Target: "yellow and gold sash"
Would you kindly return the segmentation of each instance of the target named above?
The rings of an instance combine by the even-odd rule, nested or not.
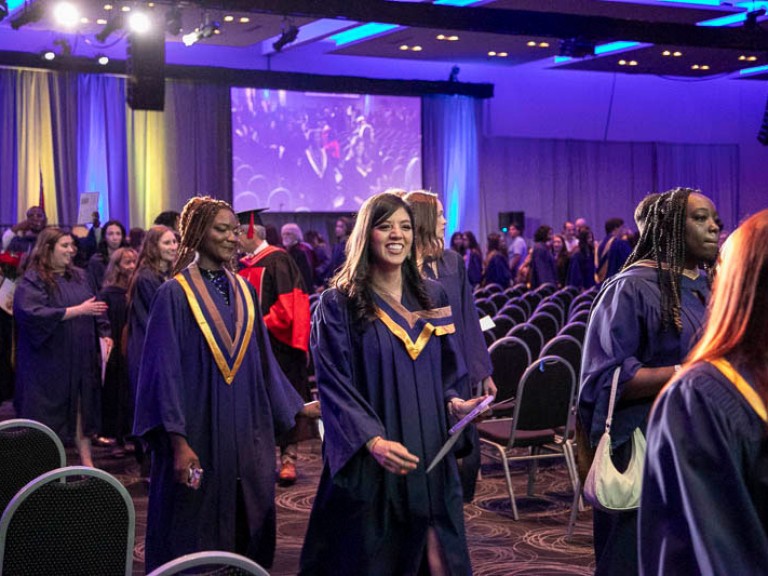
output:
[[[227,384],[231,385],[241,365],[252,335],[255,318],[255,312],[252,298],[248,297],[248,288],[245,280],[226,271],[235,296],[236,316],[234,339],[229,333],[218,309],[213,301],[196,265],[192,265],[174,277],[179,283],[184,291],[195,319],[210,349],[215,361]],[[215,336],[211,327],[211,321],[215,327],[219,340]],[[194,287],[193,289],[184,273],[188,273]],[[198,293],[202,302],[198,299]]]
[[[718,358],[713,360],[709,360],[709,363],[719,370],[737,389],[747,401],[760,418],[764,421],[768,423],[768,413],[765,405],[762,399],[754,389],[750,386],[733,366],[724,358]]]
[[[415,341],[412,340],[407,331],[386,312],[377,305],[376,314],[393,335],[403,342],[407,352],[412,360],[416,360],[428,343],[432,335],[441,336],[455,333],[455,326],[452,322],[441,325],[435,325],[427,321]],[[395,309],[399,312],[402,310],[408,313],[403,319],[412,327],[419,318],[450,318],[451,314],[450,306],[429,311],[421,312],[409,312],[398,303]]]

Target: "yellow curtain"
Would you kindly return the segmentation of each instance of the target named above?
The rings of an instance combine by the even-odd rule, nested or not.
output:
[[[132,200],[130,204],[130,218],[133,226],[149,227],[160,212],[167,209],[169,198],[167,174],[165,124],[164,112],[136,111],[129,108],[126,113],[128,162],[129,195]]]
[[[54,171],[53,134],[50,91],[51,72],[20,70],[17,92],[17,124],[20,128],[18,132],[18,221],[25,220],[27,208],[39,204],[41,184],[41,178],[44,191],[45,208],[49,223],[58,223],[58,208],[56,198],[56,183]]]

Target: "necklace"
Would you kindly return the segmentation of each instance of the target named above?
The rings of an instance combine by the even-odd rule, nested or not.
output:
[[[217,270],[208,270],[198,266],[198,268],[204,278],[211,282],[216,289],[223,297],[228,307],[230,303],[229,288],[229,282],[225,272],[223,269]]]
[[[400,294],[386,289],[372,282],[372,289],[376,292],[381,296],[387,296],[391,299],[401,303],[402,297],[402,285],[400,288]]]

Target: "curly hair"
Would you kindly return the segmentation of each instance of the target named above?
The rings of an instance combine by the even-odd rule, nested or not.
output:
[[[126,289],[129,287],[132,276],[132,273],[126,273],[120,266],[124,257],[131,255],[138,259],[137,253],[133,248],[127,247],[121,247],[114,251],[110,258],[109,263],[105,272],[103,283],[103,287],[115,286]]]
[[[226,209],[234,214],[234,210],[228,202],[207,196],[199,196],[191,199],[187,202],[182,210],[180,224],[181,239],[178,256],[173,272],[174,276],[195,261],[197,252],[214,220],[219,211]],[[235,273],[235,265],[234,258],[224,265],[230,272]]]
[[[372,285],[372,264],[370,242],[372,230],[402,207],[408,214],[409,218],[413,221],[411,210],[402,198],[390,192],[383,192],[370,197],[362,204],[352,232],[346,244],[346,261],[337,274],[331,281],[330,285],[335,287],[350,300],[354,322],[372,322],[376,317],[376,306],[374,300]],[[416,244],[414,241],[409,254],[402,266],[404,284],[415,296],[422,309],[429,310],[432,306],[425,284],[416,265]]]
[[[691,193],[701,193],[696,190],[678,187],[660,194],[655,194],[641,201],[636,215],[639,219],[638,225],[641,229],[638,242],[624,265],[624,269],[642,260],[651,260],[655,262],[661,295],[662,328],[666,330],[672,325],[679,334],[682,330],[681,303],[681,289],[680,278],[683,272],[686,258],[685,232],[688,199]]]

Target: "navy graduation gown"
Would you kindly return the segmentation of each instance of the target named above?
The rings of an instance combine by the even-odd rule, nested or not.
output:
[[[215,549],[229,551],[235,550],[238,479],[242,492],[248,528],[246,554],[264,566],[271,566],[275,542],[274,477],[275,465],[275,435],[290,430],[303,403],[279,368],[273,356],[253,289],[241,278],[230,275],[230,305],[209,281],[203,279],[194,264],[158,289],[149,318],[137,393],[134,432],[149,442],[153,452],[146,546],[146,565],[148,571],[173,558],[196,551]],[[173,481],[173,454],[168,433],[183,435],[198,456],[204,472],[201,487],[196,491]],[[207,323],[209,334],[204,333],[194,315],[186,290],[190,291]]]
[[[314,315],[311,341],[325,427],[324,466],[301,557],[301,574],[417,574],[425,549],[428,528],[435,528],[447,559],[450,574],[471,574],[464,529],[461,488],[455,458],[450,454],[427,476],[426,468],[447,438],[446,402],[465,386],[466,371],[455,351],[451,335],[439,336],[437,331],[419,345],[409,346],[412,357],[403,341],[416,342],[428,323],[450,329],[452,322],[445,295],[437,284],[427,280],[433,299],[442,306],[426,318],[412,313],[419,308],[411,295],[405,294],[403,305],[375,297],[382,316],[364,326],[352,325],[347,298],[334,288],[323,293]],[[403,478],[385,471],[366,450],[365,443],[374,436],[400,442],[421,459],[418,468]]]
[[[661,394],[652,413],[647,432],[647,450],[640,515],[640,565],[642,574],[727,574],[750,575],[765,574],[768,562],[768,448],[765,424],[731,382],[710,363],[700,363],[687,370]],[[741,374],[749,382],[751,376],[742,369]]]
[[[36,420],[48,425],[67,443],[75,439],[78,401],[81,407],[83,434],[90,435],[97,433],[100,427],[100,391],[101,385],[99,336],[110,336],[108,321],[103,317],[79,316],[63,320],[67,307],[78,305],[93,296],[83,272],[74,267],[70,277],[55,276],[56,288],[50,291],[34,269],[28,270],[18,284],[14,297],[14,318],[18,329],[17,348],[17,380],[16,401],[20,417]]]
[[[129,295],[130,303],[127,322],[128,326],[126,349],[126,355],[129,372],[129,378],[134,394],[138,385],[139,370],[144,342],[152,303],[156,292],[166,279],[149,268],[145,267],[136,271],[136,277],[133,281],[132,291]]]

